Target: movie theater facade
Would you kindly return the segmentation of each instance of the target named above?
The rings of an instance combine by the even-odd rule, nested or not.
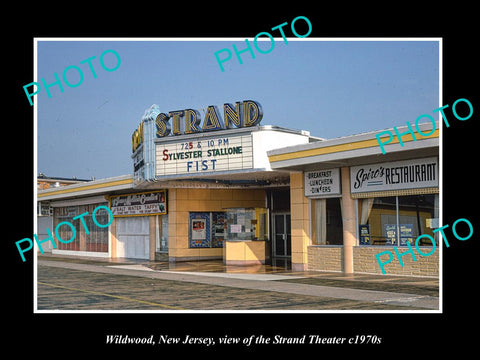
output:
[[[131,258],[175,262],[219,259],[226,265],[247,266],[272,263],[277,260],[290,261],[293,270],[310,270],[352,273],[382,273],[374,255],[389,249],[414,244],[417,235],[426,234],[433,236],[438,244],[438,234],[431,231],[439,226],[439,131],[417,140],[405,134],[402,143],[393,141],[385,146],[386,154],[382,154],[375,136],[379,131],[327,140],[311,136],[309,132],[260,124],[264,114],[261,105],[252,99],[225,105],[222,114],[216,106],[208,106],[203,122],[198,111],[190,109],[162,113],[156,105],[147,110],[132,137],[132,174],[39,191],[37,197],[39,208],[51,210],[38,215],[50,215],[50,228],[54,228],[63,221],[70,221],[75,227],[77,236],[69,243],[56,242],[58,248],[51,249],[52,254],[112,258]],[[403,256],[404,267],[395,259],[385,269],[388,274],[439,276],[439,255],[437,251],[428,257],[417,257],[417,262]],[[114,219],[108,228],[89,226],[88,234],[77,216],[100,205],[109,206]],[[72,239],[71,227],[60,225],[58,233],[63,239]],[[422,124],[421,128],[426,134],[433,124]],[[426,254],[432,243],[424,243]],[[86,225],[93,221],[85,216]],[[42,228],[37,231],[41,239]]]

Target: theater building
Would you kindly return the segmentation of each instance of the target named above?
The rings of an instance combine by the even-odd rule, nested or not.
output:
[[[392,142],[385,146],[386,154],[382,154],[373,132],[327,140],[311,136],[308,131],[287,129],[269,125],[261,125],[263,111],[258,101],[247,100],[233,104],[225,104],[222,112],[216,106],[209,106],[202,120],[197,110],[189,109],[162,113],[156,105],[147,110],[132,137],[131,174],[39,191],[36,199],[53,214],[52,233],[55,228],[62,239],[72,239],[67,243],[56,241],[57,247],[51,250],[53,254],[113,258],[132,258],[173,262],[218,259],[229,265],[243,265],[268,264],[278,259],[291,261],[293,270],[381,273],[374,254],[396,246],[402,247],[422,233],[432,234],[432,229],[439,226],[439,187],[438,130],[416,141],[404,135],[402,144]],[[403,267],[393,261],[386,268],[388,274],[438,276],[439,260],[438,252],[411,263],[405,255]],[[108,206],[114,219],[108,228],[96,227],[90,215],[98,205]],[[110,214],[106,211],[97,211],[96,218],[99,223],[108,223]],[[76,231],[74,239],[70,226],[58,225],[65,221],[72,223]],[[89,232],[77,217],[86,212],[84,219]],[[422,127],[426,133],[431,124]]]

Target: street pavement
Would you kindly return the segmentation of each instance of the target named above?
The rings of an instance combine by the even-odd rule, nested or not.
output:
[[[227,269],[219,262],[200,262],[173,265],[166,263],[127,260],[114,262],[85,259],[60,258],[39,256],[37,260],[37,311],[67,310],[108,310],[112,311],[145,310],[176,311],[314,311],[318,310],[341,311],[404,311],[439,312],[438,279],[357,274],[348,276],[338,273],[308,272],[294,272],[290,270],[265,266],[256,269],[240,268]]]

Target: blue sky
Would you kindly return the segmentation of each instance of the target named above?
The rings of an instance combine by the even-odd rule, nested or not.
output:
[[[408,121],[413,123],[418,116],[439,107],[439,41],[328,41],[288,38],[288,45],[280,38],[276,39],[274,48],[270,53],[260,54],[254,49],[255,59],[247,52],[242,54],[243,65],[234,56],[224,64],[225,72],[221,71],[213,53],[234,44],[241,50],[246,44],[242,41],[90,41],[52,41],[38,40],[38,81],[44,77],[47,84],[55,82],[55,71],[61,78],[64,68],[74,65],[82,69],[84,80],[78,87],[68,87],[63,83],[64,93],[56,86],[50,87],[51,99],[43,88],[35,98],[38,104],[37,123],[37,171],[50,176],[86,178],[102,178],[132,173],[131,148],[131,134],[137,127],[146,109],[156,103],[163,112],[192,108],[200,111],[210,105],[217,105],[221,110],[223,104],[250,99],[258,101],[262,106],[264,114],[262,124],[279,126],[310,131],[313,136],[331,138],[403,125]],[[120,67],[111,73],[103,70],[99,61],[100,53],[110,49],[116,51],[121,59]],[[94,78],[87,64],[79,62],[96,55],[92,62],[98,78]],[[112,53],[105,55],[105,65],[112,68],[117,63]],[[68,70],[67,77],[72,84],[79,80],[75,70]],[[270,41],[258,45],[263,49],[269,49]]]

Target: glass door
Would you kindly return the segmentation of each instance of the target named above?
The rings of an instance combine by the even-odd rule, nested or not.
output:
[[[291,256],[291,229],[290,214],[283,213],[281,214],[273,214],[273,240],[273,257],[287,257]]]

